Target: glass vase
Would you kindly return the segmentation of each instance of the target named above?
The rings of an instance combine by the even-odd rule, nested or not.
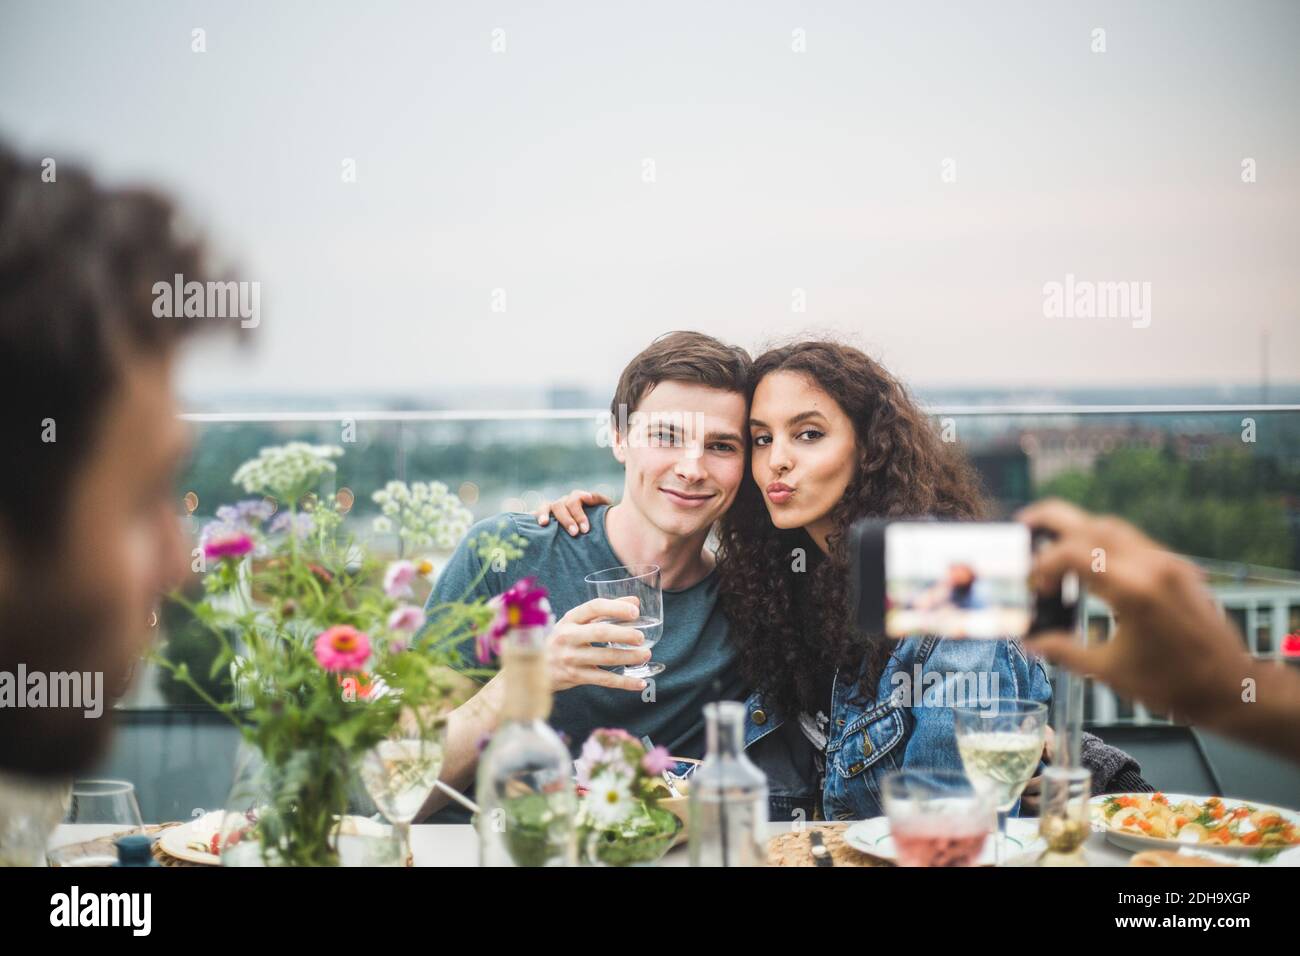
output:
[[[244,742],[237,755],[235,780],[226,803],[220,837],[220,855],[224,866],[335,866],[339,864],[338,835],[348,807],[352,764],[342,748],[326,743],[318,747],[293,750],[271,756]]]

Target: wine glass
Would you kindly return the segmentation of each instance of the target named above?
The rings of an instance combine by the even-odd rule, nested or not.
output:
[[[408,710],[387,738],[365,753],[360,766],[360,775],[368,793],[382,814],[393,826],[398,838],[402,863],[410,857],[410,826],[436,783],[443,767],[447,721],[444,716],[420,718]]]
[[[892,772],[885,777],[883,784],[883,800],[899,865],[913,867],[967,867],[976,865],[989,835],[994,829],[995,808],[990,793],[974,784],[958,771],[912,769]]]
[[[584,579],[594,598],[617,600],[636,597],[640,613],[634,621],[610,620],[604,622],[636,628],[642,632],[644,639],[642,647],[652,650],[662,634],[663,614],[663,599],[659,567],[654,565],[633,565],[615,567],[588,574]],[[645,678],[661,674],[666,667],[661,663],[648,661],[641,665],[612,668],[615,672],[634,678]],[[636,645],[610,643],[610,647],[621,649],[636,649]]]
[[[74,782],[68,808],[63,819],[64,824],[81,826],[86,828],[76,833],[66,830],[56,834],[56,844],[49,847],[47,856],[52,866],[109,866],[117,862],[113,841],[119,836],[143,832],[143,823],[133,783],[121,780],[95,779]],[[87,853],[86,841],[95,840]]]
[[[1047,714],[1047,705],[1036,701],[1013,698],[1000,698],[988,702],[985,706],[954,708],[956,740],[965,770],[974,785],[990,793],[997,808],[998,834],[995,844],[996,862],[1003,863],[1006,850],[1006,817],[1033,776],[1043,752]]]

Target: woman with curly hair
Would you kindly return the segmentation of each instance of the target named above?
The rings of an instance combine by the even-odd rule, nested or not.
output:
[[[768,351],[755,361],[750,412],[751,476],[719,527],[720,594],[745,681],[754,690],[747,703],[746,748],[768,775],[774,820],[820,810],[827,819],[860,819],[882,814],[881,781],[887,772],[904,767],[961,769],[953,728],[952,704],[961,690],[975,685],[990,696],[1050,700],[1050,685],[1041,664],[1029,659],[1018,641],[947,640],[921,635],[899,642],[858,632],[850,620],[846,534],[853,521],[867,517],[981,518],[986,510],[976,473],[959,451],[943,442],[899,382],[863,352],[834,341],[804,341]]]

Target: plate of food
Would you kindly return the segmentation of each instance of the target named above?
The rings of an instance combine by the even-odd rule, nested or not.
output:
[[[1122,848],[1136,850],[1176,850],[1187,848],[1237,856],[1273,856],[1300,848],[1300,814],[1288,809],[1244,800],[1157,792],[1100,795],[1091,799],[1094,829],[1105,833],[1107,840]]]
[[[214,811],[202,815],[180,826],[173,826],[161,832],[157,841],[160,848],[170,856],[186,862],[213,865],[220,865],[219,846],[219,834],[224,811]]]
[[[225,811],[214,811],[202,815],[181,826],[175,826],[161,832],[158,838],[158,845],[170,856],[186,862],[216,866],[221,865],[221,829]],[[349,815],[344,817],[340,829],[341,835],[380,835],[386,831],[383,825],[363,817]],[[234,836],[243,831],[236,830]]]
[[[881,816],[851,824],[844,833],[844,840],[851,847],[876,858],[897,863],[897,851],[892,837],[888,817]],[[1037,818],[1012,818],[1007,819],[1007,856],[1009,861],[1024,854],[1041,853],[1047,849],[1046,844],[1039,835]],[[990,832],[975,866],[993,866],[995,861],[995,844],[996,834]]]

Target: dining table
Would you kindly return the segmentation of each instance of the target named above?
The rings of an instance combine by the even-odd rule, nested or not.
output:
[[[478,839],[476,829],[470,824],[416,824],[411,827],[410,838],[413,865],[419,867],[451,867],[476,866],[478,862]],[[1090,866],[1126,866],[1134,853],[1110,843],[1103,833],[1094,831],[1089,836],[1084,848],[1085,857]],[[92,840],[114,834],[116,827],[92,824],[62,824],[54,831],[49,842],[51,847]],[[687,845],[683,844],[671,849],[659,862],[658,866],[675,867],[690,866]],[[767,824],[769,839],[792,830],[799,824],[781,822]],[[1013,859],[1011,865],[1030,863],[1027,859]],[[816,827],[819,823],[807,823],[804,827]]]

